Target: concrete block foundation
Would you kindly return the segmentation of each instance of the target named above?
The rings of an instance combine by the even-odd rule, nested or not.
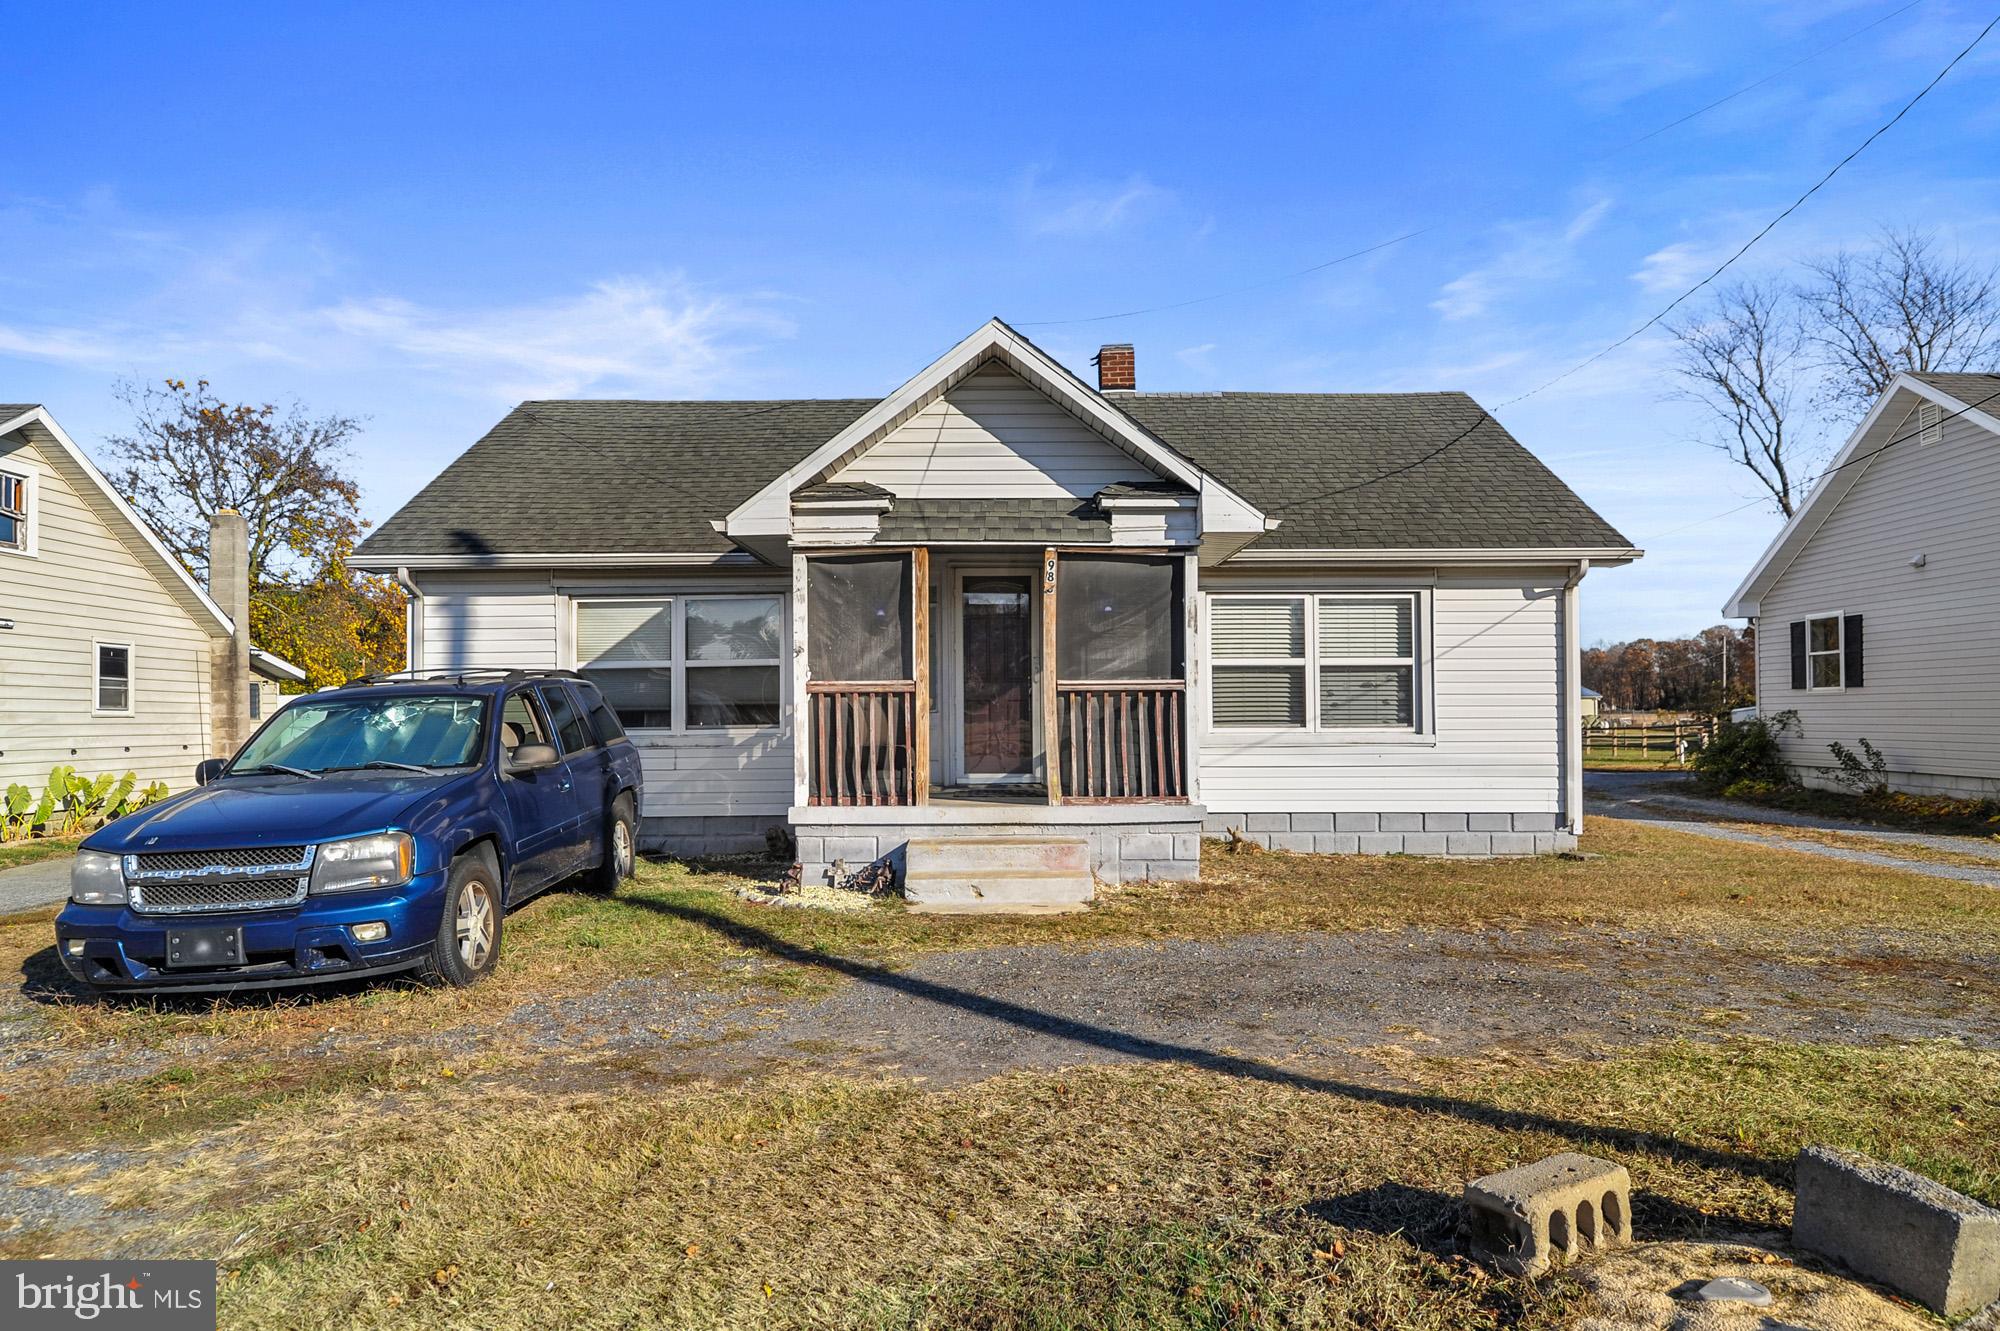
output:
[[[705,856],[767,853],[770,848],[769,835],[772,829],[785,830],[787,820],[781,815],[734,815],[730,816],[642,817],[639,833],[639,847],[643,852],[679,858],[693,858]]]
[[[1075,805],[1058,806],[940,801],[920,809],[810,806],[789,811],[804,882],[820,885],[886,860],[902,885],[908,869],[907,848],[913,837],[934,844],[953,840],[1032,839],[1082,842],[1089,874],[1106,883],[1154,880],[1191,880],[1199,878],[1204,809],[1193,804]]]
[[[1557,815],[1550,813],[1253,813],[1209,811],[1202,818],[1202,834],[1215,839],[1235,835],[1273,850],[1321,853],[1397,854],[1477,857],[1546,854],[1577,849],[1577,837],[1557,828]]]
[[[1540,1274],[1557,1260],[1566,1260],[1584,1253],[1632,1244],[1629,1172],[1622,1166],[1572,1151],[1475,1180],[1466,1186],[1464,1234],[1477,1253],[1504,1272],[1532,1277]]]
[[[2000,1298],[2000,1213],[1918,1174],[1851,1152],[1814,1145],[1801,1152],[1797,1164],[1793,1238],[1799,1247],[1839,1261],[1861,1275],[1894,1288],[1947,1318],[1970,1313]]]

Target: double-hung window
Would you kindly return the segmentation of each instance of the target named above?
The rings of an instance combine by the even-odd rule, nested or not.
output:
[[[783,599],[775,594],[576,600],[574,642],[577,668],[594,682],[624,727],[634,730],[702,731],[778,725],[780,712]]]
[[[108,714],[128,714],[132,712],[132,647],[128,644],[97,643],[95,647],[96,674],[95,679],[95,711]]]
[[[0,470],[0,550],[23,552],[29,550],[28,481],[25,476]]]
[[[1843,688],[1843,627],[1841,615],[1833,614],[1809,619],[1807,623],[1807,687],[1812,690]]]
[[[1418,599],[1413,593],[1343,593],[1323,595],[1291,594],[1220,595],[1210,598],[1212,724],[1218,728],[1282,730],[1416,732],[1422,724]]]

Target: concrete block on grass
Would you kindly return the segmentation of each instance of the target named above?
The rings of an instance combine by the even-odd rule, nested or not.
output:
[[[1965,1315],[2000,1297],[2000,1212],[1915,1173],[1857,1153],[1813,1145],[1800,1153],[1797,1164],[1793,1238],[1799,1247],[1839,1261],[1861,1275],[1892,1287],[1945,1316]]]
[[[1632,1243],[1629,1173],[1622,1165],[1570,1151],[1478,1179],[1465,1186],[1464,1234],[1476,1252],[1504,1272],[1532,1277],[1540,1274],[1556,1261]]]

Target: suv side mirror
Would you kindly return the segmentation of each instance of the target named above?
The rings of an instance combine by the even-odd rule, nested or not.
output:
[[[553,745],[542,743],[524,743],[513,750],[509,760],[509,770],[520,772],[537,770],[555,766],[560,760],[560,755]]]
[[[212,758],[200,762],[195,770],[194,778],[197,785],[206,785],[221,775],[227,765],[227,760]]]

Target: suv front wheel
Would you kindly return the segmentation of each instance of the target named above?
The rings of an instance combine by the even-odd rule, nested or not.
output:
[[[461,855],[454,863],[447,882],[444,906],[437,936],[418,971],[427,982],[466,987],[483,978],[498,962],[504,921],[499,875],[490,850],[484,848]]]
[[[636,819],[633,798],[629,792],[621,794],[615,799],[609,812],[606,830],[605,853],[600,865],[588,872],[587,881],[590,890],[603,893],[614,893],[621,882],[633,876],[636,866]]]

